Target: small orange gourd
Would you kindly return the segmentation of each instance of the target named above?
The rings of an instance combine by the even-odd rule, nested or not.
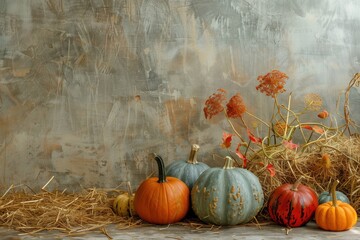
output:
[[[331,190],[332,197],[332,201],[327,202],[322,204],[317,207],[315,214],[315,218],[317,225],[321,228],[325,230],[332,231],[342,231],[351,229],[357,222],[357,214],[354,208],[350,204],[340,201],[338,201],[336,197],[336,193],[335,189],[339,182],[337,179],[333,184]]]
[[[187,185],[179,179],[174,177],[167,177],[165,171],[164,163],[161,157],[155,154],[153,155],[158,165],[159,172],[159,176],[149,178],[141,183],[136,192],[134,202],[134,207],[140,218],[150,223],[157,224],[170,224],[178,221],[185,217],[189,210],[190,206],[190,191]]]

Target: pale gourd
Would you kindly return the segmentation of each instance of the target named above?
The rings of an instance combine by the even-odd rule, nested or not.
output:
[[[191,190],[195,182],[201,174],[203,172],[210,167],[206,164],[201,162],[198,162],[196,156],[199,149],[199,145],[195,144],[193,144],[191,150],[188,160],[178,160],[173,162],[166,167],[166,172],[168,176],[176,177],[177,178],[183,181],[189,188]]]
[[[122,217],[130,217],[137,216],[134,206],[134,201],[135,193],[132,193],[130,183],[128,183],[128,192],[123,193],[117,196],[114,200],[113,205],[113,209],[116,214]]]
[[[235,225],[251,221],[263,207],[264,199],[263,191],[260,183],[258,177],[248,170],[241,168],[235,168],[233,165],[234,160],[230,157],[225,157],[225,164],[223,168],[210,168],[203,172],[193,186],[191,194],[192,206],[195,214],[204,222],[219,225]]]

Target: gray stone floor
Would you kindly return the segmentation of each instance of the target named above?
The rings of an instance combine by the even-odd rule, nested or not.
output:
[[[360,239],[360,222],[352,230],[341,232],[329,232],[319,229],[314,222],[310,222],[305,227],[291,229],[286,236],[286,229],[280,226],[274,225],[270,225],[262,226],[260,230],[257,226],[241,226],[214,228],[202,228],[198,229],[185,225],[171,225],[167,226],[145,225],[129,229],[120,230],[117,225],[106,226],[107,234],[114,239],[195,239],[249,239],[253,240],[270,239],[304,239],[308,240],[319,239],[344,239],[348,240],[355,239]],[[27,235],[23,235],[22,233],[5,228],[0,228],[0,240],[18,240],[49,239],[54,239],[69,240],[76,239],[80,240],[89,239],[109,239],[105,235],[99,232],[93,232],[90,234],[70,237],[58,232],[53,231],[43,232],[33,236]]]

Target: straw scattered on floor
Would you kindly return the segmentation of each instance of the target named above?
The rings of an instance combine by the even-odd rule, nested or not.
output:
[[[114,213],[111,207],[114,197],[109,196],[109,191],[94,188],[85,190],[82,193],[70,194],[58,191],[50,192],[43,190],[39,193],[34,194],[23,191],[17,191],[10,187],[0,198],[0,226],[7,227],[23,232],[31,234],[46,230],[56,230],[71,235],[85,234],[92,231],[99,231],[108,236],[105,227],[110,224],[118,224],[120,228],[129,228],[141,224],[141,220],[129,219],[122,218]]]

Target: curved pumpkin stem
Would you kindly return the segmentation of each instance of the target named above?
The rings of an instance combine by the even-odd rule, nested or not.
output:
[[[331,188],[331,193],[333,206],[336,207],[337,205],[336,189],[337,185],[339,184],[339,180],[338,180],[334,181],[334,182]]]
[[[300,178],[295,182],[291,188],[292,191],[297,191],[298,189],[298,187],[304,177],[305,176],[300,176]]]
[[[196,144],[193,144],[191,150],[188,161],[186,162],[192,164],[197,164],[198,162],[196,158],[197,151],[199,150],[200,146]]]
[[[225,159],[225,163],[223,169],[233,169],[234,167],[233,165],[234,161],[230,156],[226,156]]]
[[[162,183],[166,182],[166,178],[165,167],[163,159],[161,157],[155,153],[153,153],[154,157],[155,161],[156,160],[158,167],[158,183]]]

